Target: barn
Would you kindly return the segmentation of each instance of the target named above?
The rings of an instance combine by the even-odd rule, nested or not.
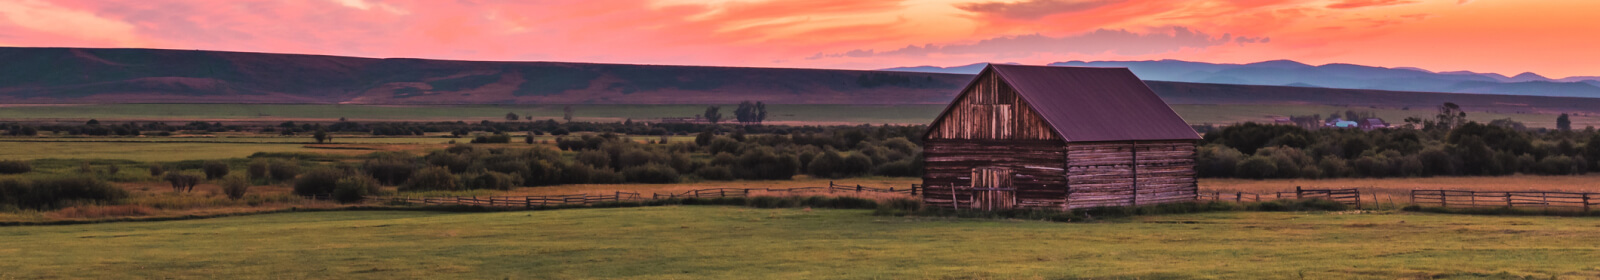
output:
[[[1195,163],[1197,133],[1133,73],[1126,68],[1103,68],[991,65],[984,69],[931,124],[924,138],[925,174],[923,178],[925,203],[936,206],[984,209],[1036,208],[1069,209],[1105,206],[1142,205],[1191,201],[1198,196]]]

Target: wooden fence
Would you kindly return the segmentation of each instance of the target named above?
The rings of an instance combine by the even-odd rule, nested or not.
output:
[[[1451,190],[1412,190],[1410,196],[1410,203],[1414,205],[1449,207],[1478,207],[1541,208],[1563,208],[1575,210],[1589,211],[1600,204],[1600,193],[1551,192],[1535,191],[1473,191]]]
[[[1198,198],[1200,200],[1246,202],[1256,202],[1285,199],[1322,199],[1334,201],[1359,208],[1363,203],[1360,190],[1354,188],[1344,189],[1309,189],[1297,186],[1294,191],[1267,193],[1246,193],[1242,192],[1226,193],[1219,192],[1201,193]]]
[[[828,194],[841,195],[886,194],[902,194],[913,195],[921,192],[921,185],[913,184],[908,188],[880,188],[840,185],[830,182],[828,187],[813,187],[780,189],[772,188],[712,188],[691,190],[678,193],[652,193],[648,197],[640,193],[615,191],[610,193],[533,196],[445,197],[409,197],[401,196],[376,199],[402,203],[408,203],[426,205],[458,205],[496,207],[512,207],[531,208],[570,205],[586,205],[607,202],[641,201],[653,199],[743,197],[754,195]]]

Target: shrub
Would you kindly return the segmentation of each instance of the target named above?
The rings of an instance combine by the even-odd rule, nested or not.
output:
[[[127,191],[113,186],[103,181],[88,177],[78,176],[61,176],[28,181],[11,179],[0,181],[0,205],[6,205],[22,209],[45,210],[50,210],[79,205],[104,204],[115,204],[129,196]]]
[[[366,197],[377,193],[379,186],[379,182],[375,179],[362,175],[348,176],[339,179],[335,182],[335,186],[331,193],[331,197],[335,200],[341,203],[352,203],[361,201]],[[308,175],[318,172],[314,171]]]
[[[203,164],[202,168],[207,180],[213,180],[222,178],[230,172],[228,164],[220,161],[208,161]]]
[[[440,167],[429,167],[421,170],[411,177],[409,181],[399,187],[400,191],[420,191],[443,190],[459,190],[455,176],[447,169]]]
[[[244,197],[250,186],[248,179],[240,175],[237,174],[224,177],[217,183],[227,197],[234,200],[238,200]]]
[[[458,173],[465,172],[472,165],[473,161],[470,155],[446,152],[435,152],[430,154],[425,158],[429,165],[443,167],[447,168],[451,173]]]
[[[578,153],[575,158],[577,163],[586,164],[593,167],[600,168],[610,168],[611,164],[611,156],[605,152],[591,150],[589,151],[583,151]]]
[[[338,185],[339,181],[347,176],[344,172],[338,169],[330,167],[320,167],[304,174],[295,179],[293,186],[293,192],[298,195],[304,196],[325,195],[331,194]]]
[[[829,178],[837,178],[841,177],[843,173],[841,170],[844,164],[844,158],[836,152],[826,151],[814,158],[806,168],[808,174],[816,177]]]
[[[883,176],[908,177],[917,177],[922,175],[922,169],[915,167],[911,159],[903,159],[901,160],[885,163],[874,169],[875,174]]]
[[[471,143],[510,143],[511,136],[503,133],[495,133],[497,134],[486,136],[480,135],[471,140]]]
[[[254,159],[247,166],[247,172],[249,179],[253,180],[264,181],[271,180],[270,175],[271,163],[265,159]],[[152,169],[153,171],[160,166],[153,166]]]
[[[843,175],[850,176],[861,175],[866,174],[872,171],[873,163],[869,157],[860,153],[856,153],[844,158],[844,160],[840,171]]]
[[[693,173],[696,176],[708,180],[731,180],[735,179],[733,172],[728,166],[715,165],[707,167],[700,168]]]
[[[626,177],[620,172],[608,169],[596,169],[590,175],[588,184],[620,184],[626,182]]]
[[[274,160],[269,165],[269,176],[275,181],[287,181],[295,179],[300,174],[300,166],[295,160],[283,161],[278,161]]]
[[[166,172],[164,168],[161,165],[157,164],[151,164],[148,169],[151,176],[160,176]]]
[[[489,171],[482,173],[464,175],[466,189],[482,189],[505,190],[509,190],[514,187],[522,184],[522,177],[498,172]]]
[[[383,158],[371,159],[363,163],[362,169],[365,173],[384,185],[398,185],[403,183],[408,180],[416,170],[416,166],[410,161],[406,159],[395,157],[381,157]]]
[[[645,164],[624,169],[622,173],[628,182],[660,184],[669,183],[675,183],[679,181],[679,174],[673,169],[665,165],[657,164]]]
[[[1237,175],[1247,178],[1261,179],[1271,177],[1279,171],[1272,159],[1261,156],[1252,156],[1239,163],[1236,169]]]
[[[736,176],[743,179],[764,180],[787,180],[793,177],[798,170],[799,162],[794,154],[774,152],[771,148],[761,147],[757,148],[746,149],[745,153],[739,157],[737,168],[733,170]]]
[[[180,173],[180,172],[173,171],[166,174],[163,179],[171,184],[175,192],[191,192],[196,185],[201,181],[201,177],[193,175]]]

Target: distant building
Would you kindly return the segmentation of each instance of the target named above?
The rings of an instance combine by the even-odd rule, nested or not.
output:
[[[1368,131],[1378,129],[1387,128],[1391,126],[1381,119],[1377,118],[1370,118],[1359,121],[1358,126],[1360,129]]]

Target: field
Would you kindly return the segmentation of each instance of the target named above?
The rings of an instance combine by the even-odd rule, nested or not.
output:
[[[562,119],[562,105],[446,105],[424,106],[330,105],[218,104],[106,104],[102,105],[16,105],[0,107],[0,121],[60,122],[77,123],[90,119],[128,121],[191,121],[195,120],[233,122],[330,121],[340,118],[363,121],[503,121],[507,112],[533,116],[537,119]],[[779,124],[924,124],[932,120],[946,106],[942,105],[793,105],[769,104],[769,122]],[[1291,115],[1327,115],[1348,110],[1373,112],[1390,123],[1402,124],[1405,117],[1430,118],[1438,112],[1433,108],[1377,108],[1321,105],[1208,105],[1174,104],[1173,109],[1192,124],[1227,124],[1250,121],[1271,122],[1273,118]],[[575,105],[575,120],[616,122],[631,118],[637,121],[654,120],[665,117],[690,117],[704,113],[705,105]],[[1508,106],[1491,110],[1469,112],[1469,120],[1484,122],[1496,119],[1510,118],[1532,127],[1554,127],[1556,114],[1518,111],[1524,107]],[[1600,116],[1573,115],[1573,127],[1600,126]],[[730,118],[734,105],[724,105],[724,115]]]
[[[1387,213],[1293,213],[1233,212],[1148,217],[1099,223],[1072,223],[871,216],[867,210],[756,209],[736,207],[668,206],[659,207],[458,214],[454,213],[371,211],[290,213],[182,221],[0,228],[0,278],[324,278],[369,279],[420,278],[520,279],[583,278],[662,279],[716,278],[799,279],[967,278],[978,279],[1137,278],[1141,279],[1212,278],[1394,279],[1399,278],[1492,279],[1526,276],[1539,279],[1600,278],[1600,268],[1592,260],[1599,257],[1600,220],[1590,218],[1504,217]]]

